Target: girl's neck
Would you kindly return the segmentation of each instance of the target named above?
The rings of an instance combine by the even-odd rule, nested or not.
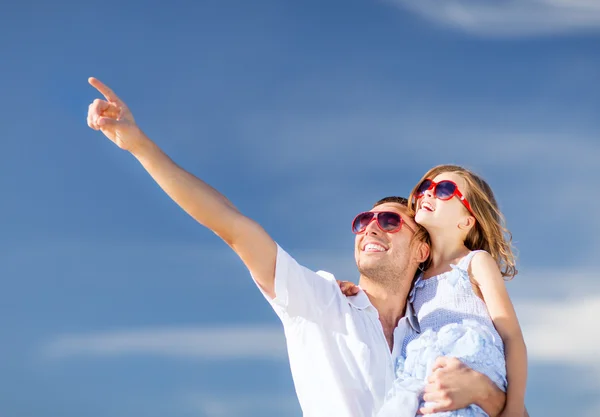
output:
[[[449,268],[449,265],[468,254],[469,250],[464,244],[464,240],[461,236],[453,235],[449,235],[441,233],[430,233],[430,237],[432,245],[431,259],[431,263],[428,269],[429,272],[435,272],[434,275],[444,271]],[[433,276],[426,272],[425,276],[428,277]]]

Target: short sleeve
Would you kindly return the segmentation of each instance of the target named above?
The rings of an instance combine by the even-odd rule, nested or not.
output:
[[[311,321],[318,322],[324,318],[325,313],[341,312],[342,305],[347,303],[333,275],[323,271],[315,272],[301,265],[277,244],[277,254],[275,272],[275,299],[272,298],[257,284],[261,292],[280,318],[288,318],[301,317]]]

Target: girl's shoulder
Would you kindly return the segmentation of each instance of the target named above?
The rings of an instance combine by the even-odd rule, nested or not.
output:
[[[468,272],[471,268],[471,264],[474,262],[478,265],[480,263],[482,258],[488,258],[493,260],[492,256],[487,251],[483,250],[473,250],[463,257],[455,266]]]
[[[466,269],[469,275],[475,284],[480,285],[486,282],[491,282],[488,280],[502,279],[502,274],[496,261],[489,252],[482,250],[470,252],[470,259]]]

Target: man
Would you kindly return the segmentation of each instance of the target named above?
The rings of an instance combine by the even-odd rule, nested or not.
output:
[[[409,311],[405,318],[406,302],[412,280],[420,263],[428,257],[428,245],[414,239],[415,223],[407,214],[407,209],[400,199],[388,199],[377,204],[375,210],[364,214],[356,219],[355,257],[360,274],[360,290],[355,296],[347,297],[342,294],[333,276],[323,272],[315,273],[301,266],[276,243],[257,223],[241,214],[226,198],[204,182],[179,167],[140,130],[127,106],[106,85],[91,77],[89,83],[103,94],[106,100],[96,99],[89,107],[87,123],[90,127],[103,133],[119,147],[130,152],[168,195],[196,220],[222,238],[241,258],[256,283],[283,323],[286,336],[291,369],[298,397],[305,417],[364,417],[376,415],[393,380],[395,360],[400,351],[404,333],[409,325],[417,325]],[[425,394],[427,401],[436,402],[436,407],[422,411],[426,413],[461,408],[472,403],[478,404],[492,416],[498,415],[504,405],[504,395],[488,378],[469,369],[454,360],[441,358],[438,362]]]

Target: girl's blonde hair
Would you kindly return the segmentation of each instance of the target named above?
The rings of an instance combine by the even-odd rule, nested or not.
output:
[[[460,190],[468,201],[475,216],[476,224],[469,232],[464,243],[469,250],[485,250],[494,258],[503,277],[513,278],[518,273],[512,246],[512,235],[505,226],[505,219],[499,209],[494,195],[489,185],[479,176],[466,168],[455,165],[439,165],[429,170],[416,185],[409,197],[409,212],[414,216],[416,212],[417,198],[416,193],[419,186],[425,179],[434,179],[437,175],[448,172],[454,173],[461,176],[467,182],[467,190]],[[431,244],[429,236],[422,237],[427,243]],[[422,227],[417,233],[427,233]],[[430,259],[424,267],[429,267]]]

